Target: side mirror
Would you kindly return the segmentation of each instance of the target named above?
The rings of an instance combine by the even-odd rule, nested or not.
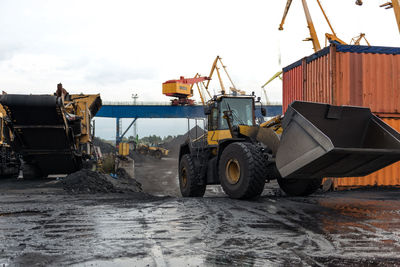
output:
[[[267,114],[266,109],[265,108],[261,108],[261,114],[264,118]]]
[[[204,114],[206,115],[210,115],[211,113],[211,111],[212,107],[210,106],[205,106],[204,109]]]

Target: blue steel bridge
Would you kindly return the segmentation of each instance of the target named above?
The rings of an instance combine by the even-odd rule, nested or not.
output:
[[[96,115],[96,117],[115,118],[116,120],[116,143],[118,144],[123,137],[137,119],[142,118],[181,118],[192,119],[205,118],[203,106],[202,105],[186,106],[171,106],[170,102],[155,103],[147,102],[139,102],[135,104],[132,102],[110,102],[104,101],[103,105]],[[282,106],[279,104],[273,104],[271,105],[263,105],[267,112],[267,116],[270,117],[278,115],[282,113]],[[122,134],[121,123],[121,118],[132,118],[132,122]],[[262,117],[261,112],[261,106],[256,104],[256,117]]]

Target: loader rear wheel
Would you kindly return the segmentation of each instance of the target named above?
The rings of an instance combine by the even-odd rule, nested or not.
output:
[[[263,174],[265,163],[262,152],[257,147],[257,146],[250,143],[236,142],[227,146],[222,153],[219,163],[219,176],[221,185],[225,193],[230,197],[236,199],[249,199],[261,196],[265,183],[265,178]]]
[[[180,190],[183,197],[203,197],[206,189],[206,185],[204,182],[200,185],[198,176],[196,172],[193,160],[191,156],[186,154],[181,157],[179,168],[179,180]]]
[[[35,165],[29,164],[24,164],[23,167],[23,178],[26,179],[36,179],[43,178],[44,176],[40,169]]]
[[[323,178],[307,179],[290,179],[278,178],[277,180],[280,187],[287,195],[292,196],[307,196],[313,193],[318,189],[319,189],[322,183]]]

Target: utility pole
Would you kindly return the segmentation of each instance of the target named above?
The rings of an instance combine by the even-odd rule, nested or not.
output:
[[[135,141],[137,138],[137,123],[135,120],[133,127],[133,135]],[[139,98],[138,94],[132,94],[133,104],[136,105],[137,103],[137,99]]]

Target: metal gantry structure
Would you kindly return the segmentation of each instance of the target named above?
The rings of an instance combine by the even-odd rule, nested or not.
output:
[[[95,117],[112,118],[116,118],[116,143],[119,144],[125,135],[136,121],[140,118],[157,118],[161,119],[176,118],[190,119],[205,118],[204,109],[203,105],[185,106],[173,106],[168,104],[162,105],[150,105],[142,104],[138,105],[130,104],[108,104],[104,104]],[[282,105],[268,105],[262,107],[266,108],[268,118],[281,114],[282,110]],[[127,128],[123,131],[121,121],[125,118],[132,119],[132,121]],[[261,106],[256,106],[256,117],[261,117]]]

